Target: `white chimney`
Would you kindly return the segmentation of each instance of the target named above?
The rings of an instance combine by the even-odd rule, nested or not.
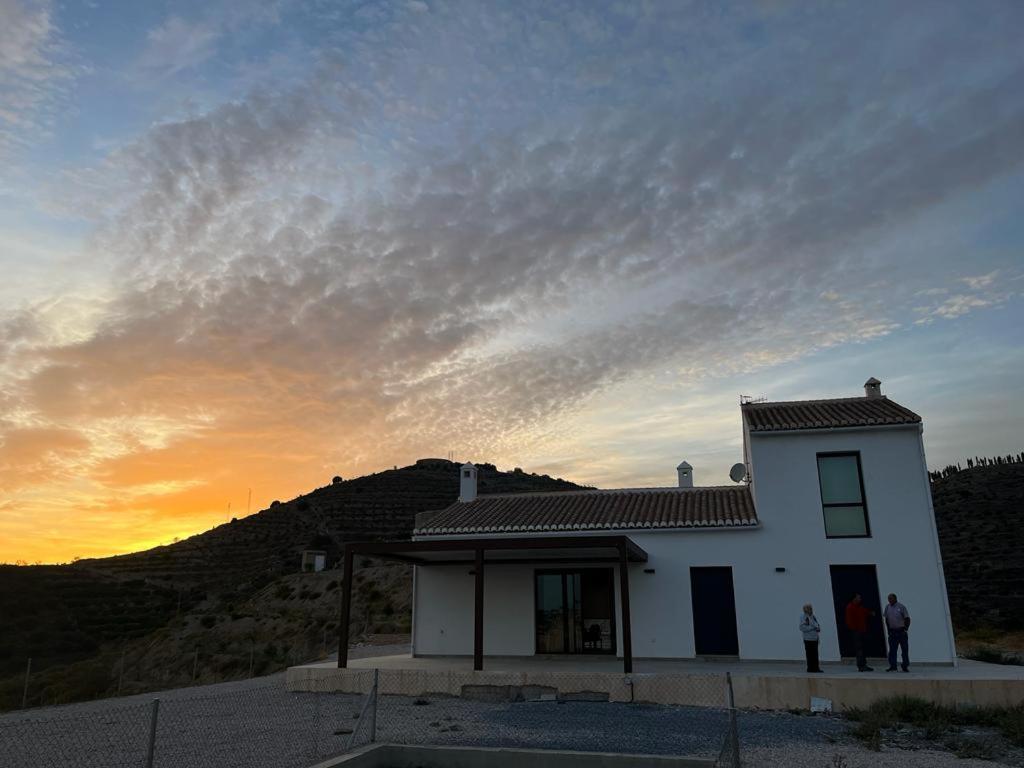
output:
[[[477,496],[477,477],[478,469],[471,463],[465,463],[460,469],[460,487],[459,502],[471,502],[475,500]]]
[[[677,466],[678,482],[678,486],[681,488],[693,488],[693,467],[685,460]]]
[[[871,398],[882,397],[881,388],[881,381],[873,377],[867,380],[864,385],[865,392],[865,396]]]

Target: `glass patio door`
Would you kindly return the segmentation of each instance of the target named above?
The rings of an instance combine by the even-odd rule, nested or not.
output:
[[[615,653],[613,569],[595,568],[572,571],[538,571],[535,575],[536,615],[536,654]]]

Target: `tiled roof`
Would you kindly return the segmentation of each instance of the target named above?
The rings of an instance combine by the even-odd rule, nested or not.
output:
[[[577,491],[480,496],[472,502],[457,502],[443,511],[418,516],[414,535],[637,529],[757,526],[758,521],[749,489],[745,485],[686,489],[668,488]]]
[[[909,424],[921,423],[920,416],[886,397],[882,396],[802,401],[747,403],[742,406],[743,413],[750,430],[754,432]]]

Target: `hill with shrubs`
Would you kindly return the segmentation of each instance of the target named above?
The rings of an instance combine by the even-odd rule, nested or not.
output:
[[[443,509],[455,501],[459,490],[458,464],[444,459],[419,459],[415,464],[345,481],[338,477],[330,484],[285,502],[274,501],[268,509],[245,518],[240,518],[174,544],[122,556],[78,561],[74,567],[177,587],[192,586],[241,588],[265,584],[267,578],[298,570],[303,549],[325,550],[330,564],[338,562],[343,544],[349,541],[403,539],[410,537],[416,513]],[[562,479],[515,470],[499,472],[493,464],[479,464],[478,485],[480,494],[570,490],[581,487]]]
[[[32,658],[27,704],[49,704],[263,674],[325,656],[336,644],[341,571],[337,569],[345,542],[410,538],[416,513],[442,509],[457,500],[460,464],[442,459],[421,459],[413,465],[346,480],[336,476],[330,484],[176,543],[126,555],[51,566],[0,566],[0,711],[21,705],[27,659]],[[351,637],[399,635],[409,632],[411,583],[409,566],[362,559],[354,576]],[[479,464],[478,483],[481,494],[573,490],[581,487],[562,479],[515,470],[504,473],[491,464]],[[308,548],[327,552],[328,571],[302,572],[302,552]]]
[[[954,624],[959,629],[988,629],[1012,632],[1024,629],[1024,462],[1013,456],[994,459],[971,459],[965,468],[955,465],[933,474],[932,495],[947,587]]]

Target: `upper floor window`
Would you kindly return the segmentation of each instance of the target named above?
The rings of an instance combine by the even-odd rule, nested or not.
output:
[[[820,489],[827,537],[865,537],[870,536],[859,453],[825,453],[817,456]]]

